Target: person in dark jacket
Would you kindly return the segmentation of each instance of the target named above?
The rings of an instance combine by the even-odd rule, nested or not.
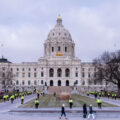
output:
[[[65,105],[63,104],[61,108],[61,115],[60,120],[64,114],[65,119],[67,119],[65,111]]]
[[[83,104],[83,118],[86,118],[87,114],[87,109],[86,104]]]
[[[95,118],[94,113],[92,112],[94,112],[92,108],[92,104],[90,104],[89,108],[89,112],[88,119],[89,119],[91,115],[94,120]]]

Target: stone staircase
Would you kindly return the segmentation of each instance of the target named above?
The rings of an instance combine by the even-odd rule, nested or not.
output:
[[[53,93],[59,94],[63,92],[65,92],[71,94],[72,90],[72,87],[70,86],[51,86],[49,87],[48,88],[48,93],[51,94],[55,94]]]

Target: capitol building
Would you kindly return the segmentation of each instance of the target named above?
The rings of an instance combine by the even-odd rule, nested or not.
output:
[[[104,89],[105,85],[104,81],[100,81],[98,82],[94,80],[94,77],[96,77],[96,70],[93,65],[92,63],[85,63],[75,56],[75,44],[68,30],[64,28],[61,17],[59,16],[58,16],[55,27],[50,31],[44,44],[44,56],[39,59],[38,62],[33,62],[13,63],[8,61],[7,59],[3,58],[0,59],[0,81],[4,75],[5,77],[6,71],[10,70],[14,76],[12,84],[17,88],[27,88],[34,87],[38,88],[47,85],[45,86],[52,87],[57,87],[59,86],[64,87],[62,86],[70,87],[75,86],[82,90],[89,89]]]

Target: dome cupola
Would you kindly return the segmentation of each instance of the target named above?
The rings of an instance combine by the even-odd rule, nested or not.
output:
[[[45,57],[60,57],[58,56],[63,57],[61,56],[65,57],[72,56],[73,58],[74,54],[74,43],[68,30],[65,29],[62,23],[62,19],[61,19],[60,15],[59,15],[56,21],[57,21],[57,22],[54,28],[51,30],[50,31],[48,35],[47,40],[46,40],[44,45],[45,49]]]

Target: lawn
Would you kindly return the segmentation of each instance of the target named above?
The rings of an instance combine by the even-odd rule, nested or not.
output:
[[[59,96],[54,97],[53,95],[47,95],[43,96],[40,96],[39,102],[40,100],[39,107],[41,108],[43,108],[47,107],[45,108],[56,107],[62,107],[60,106],[64,103],[67,108],[69,105],[68,100],[60,100]],[[73,95],[71,96],[73,100],[73,107],[82,107],[84,103],[86,103],[88,107],[91,103],[94,107],[97,107],[96,100],[94,100],[94,99],[83,96],[77,95]],[[33,108],[34,106],[34,100],[32,100],[28,102],[20,106],[20,107],[25,108]],[[103,102],[102,105],[104,107],[116,107],[118,106],[114,105]]]

